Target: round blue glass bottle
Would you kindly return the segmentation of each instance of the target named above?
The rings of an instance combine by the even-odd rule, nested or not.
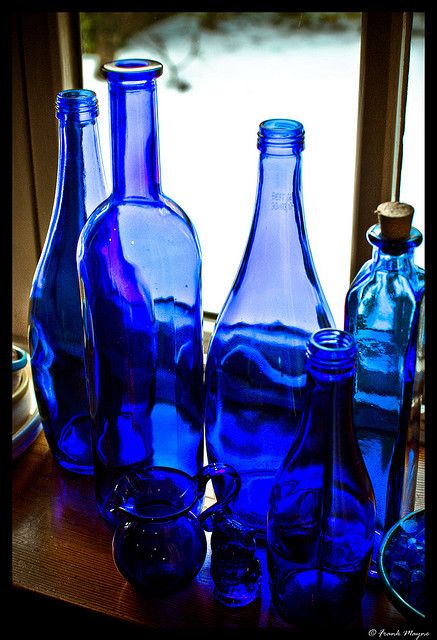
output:
[[[267,556],[272,600],[280,615],[294,624],[343,626],[349,624],[358,613],[366,582],[374,538],[375,504],[372,488],[352,426],[352,390],[356,353],[356,344],[352,334],[336,329],[323,329],[314,333],[308,343],[306,359],[308,373],[305,405],[297,437],[286,457],[273,487],[269,503],[267,535]]]
[[[78,264],[84,318],[86,362],[95,447],[95,466],[97,501],[102,514],[110,523],[114,523],[114,490],[125,473],[152,465],[170,466],[194,475],[203,465],[203,373],[200,246],[193,225],[180,207],[162,193],[160,181],[156,80],[163,72],[160,62],[140,59],[128,59],[108,63],[102,68],[109,85],[113,188],[108,201],[96,210],[83,230],[78,247]]]
[[[418,465],[420,434],[420,407],[423,390],[423,377],[425,274],[423,269],[414,264],[414,250],[422,241],[422,234],[411,225],[414,209],[404,203],[390,202],[380,204],[377,210],[379,222],[368,230],[367,239],[373,247],[373,257],[363,265],[351,285],[346,297],[345,310],[345,328],[355,336],[359,354],[354,385],[353,410],[355,428],[359,444],[374,488],[376,500],[376,532],[373,558],[369,576],[378,579],[377,556],[382,538],[394,523],[413,509]]]
[[[242,481],[241,490],[233,505],[233,513],[253,527],[259,540],[265,538],[268,499],[276,473],[293,440],[302,408],[305,379],[305,348],[309,336],[319,328],[333,326],[334,322],[316,273],[306,232],[302,195],[301,171],[304,130],[301,122],[285,119],[273,119],[261,122],[258,135],[258,148],[260,152],[258,186],[254,217],[245,253],[234,284],[217,321],[209,349],[206,367],[206,438],[209,461],[225,460],[237,469]]]
[[[29,316],[29,344],[33,380],[38,407],[47,441],[54,456],[61,466],[73,472],[93,474],[93,461],[90,418],[84,370],[83,332],[76,262],[76,252],[79,235],[89,215],[107,196],[97,124],[98,106],[95,93],[89,90],[74,90],[61,91],[57,96],[56,104],[59,144],[57,184],[51,221],[44,246],[34,277],[30,295]]]

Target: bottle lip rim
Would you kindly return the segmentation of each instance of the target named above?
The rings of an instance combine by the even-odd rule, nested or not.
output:
[[[302,150],[304,146],[305,131],[302,123],[296,120],[287,118],[271,118],[261,122],[259,126],[258,135],[258,147],[262,148],[271,147],[292,148]]]
[[[166,514],[158,515],[152,515],[142,512],[140,507],[139,510],[135,503],[135,498],[141,503],[141,491],[137,492],[135,496],[131,496],[132,500],[128,500],[119,505],[117,509],[127,514],[136,520],[140,520],[146,522],[162,522],[176,519],[192,510],[200,496],[197,490],[196,481],[196,476],[191,476],[183,470],[160,465],[154,465],[144,469],[144,476],[151,481],[156,481],[156,476],[161,477],[161,481],[171,478],[175,479],[177,478],[186,480],[187,486],[183,487],[180,497],[186,498],[185,503],[179,507],[175,507]]]
[[[55,106],[56,108],[56,113],[58,117],[71,115],[78,116],[88,115],[94,117],[98,115],[98,101],[96,93],[89,89],[68,89],[57,93]]]
[[[382,249],[386,253],[395,255],[406,252],[410,249],[419,246],[423,240],[423,234],[415,227],[411,227],[408,237],[401,239],[395,240],[385,237],[382,233],[380,224],[378,223],[368,228],[366,235],[369,243]]]
[[[345,371],[354,367],[357,350],[356,340],[350,332],[341,329],[333,328],[323,328],[313,333],[309,339],[307,345],[306,355],[310,368],[320,368],[324,370],[335,371]]]
[[[304,132],[304,128],[302,123],[296,120],[287,118],[270,118],[261,122],[259,126],[262,131],[272,136],[273,137],[295,135],[300,134]]]
[[[112,61],[104,64],[101,69],[102,73],[107,80],[124,82],[137,81],[150,81],[162,75],[163,71],[163,65],[158,61],[150,59],[138,58],[127,58]]]

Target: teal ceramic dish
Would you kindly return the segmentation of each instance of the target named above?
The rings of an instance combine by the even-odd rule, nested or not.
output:
[[[28,357],[27,352],[20,348],[12,344],[12,391],[14,394],[23,382],[23,380],[26,376],[26,368],[28,361]]]
[[[28,359],[27,353],[22,349],[12,344],[12,372],[18,371],[26,366]]]
[[[35,441],[42,429],[42,425],[38,411],[34,390],[30,366],[30,356],[24,349],[12,344],[12,459],[15,460]]]
[[[387,596],[400,613],[410,620],[425,621],[425,509],[420,509],[405,516],[396,523],[387,533],[383,539],[378,556],[378,568]]]

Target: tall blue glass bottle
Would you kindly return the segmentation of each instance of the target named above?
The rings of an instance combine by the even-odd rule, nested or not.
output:
[[[276,473],[293,440],[301,412],[306,375],[304,354],[308,338],[316,329],[335,325],[318,279],[307,238],[302,197],[301,171],[304,130],[301,122],[285,119],[270,119],[259,124],[258,147],[260,153],[258,186],[254,217],[245,253],[235,281],[217,321],[209,348],[206,369],[206,439],[209,461],[225,461],[235,467],[241,476],[242,486],[233,506],[237,518],[241,518],[254,528],[259,539],[265,539],[268,499]]]
[[[424,313],[424,270],[414,264],[414,250],[422,242],[422,234],[411,225],[414,209],[405,203],[389,202],[380,204],[377,210],[379,222],[368,230],[367,237],[373,248],[372,258],[363,265],[351,285],[346,297],[345,308],[345,328],[355,336],[359,354],[354,385],[354,420],[357,437],[374,488],[376,500],[376,530],[374,556],[370,570],[371,577],[378,577],[376,559],[382,536],[396,521],[414,508],[420,433],[420,399],[423,389],[422,353],[424,346],[424,324],[418,321]]]
[[[47,441],[54,456],[61,466],[73,472],[89,474],[93,473],[93,459],[91,441],[91,427],[85,379],[82,323],[78,280],[76,266],[76,252],[79,235],[89,215],[108,195],[102,164],[97,120],[98,106],[95,92],[78,89],[61,91],[57,96],[56,106],[59,146],[57,183],[52,217],[45,243],[34,277],[30,295],[29,316],[29,344],[33,380],[38,407]]]
[[[156,78],[162,74],[162,63],[141,59],[127,59],[108,63],[102,68],[109,85],[113,187],[109,200],[93,214],[82,232],[78,248],[78,263],[85,333],[86,365],[93,425],[97,503],[102,514],[108,522],[114,524],[114,507],[126,473],[151,465],[174,467],[193,475],[201,468],[203,461],[203,367],[201,289],[201,252],[195,229],[182,209],[162,193],[160,179]]]
[[[352,389],[356,355],[356,344],[352,335],[339,329],[323,329],[314,333],[308,342],[306,357],[308,371],[306,401],[297,437],[286,457],[273,487],[268,510],[267,555],[272,600],[280,615],[294,624],[333,625],[337,628],[349,624],[358,613],[366,582],[374,538],[375,504],[372,487],[361,455],[352,424]]]

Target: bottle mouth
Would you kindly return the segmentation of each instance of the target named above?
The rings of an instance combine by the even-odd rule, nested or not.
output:
[[[304,138],[305,134],[303,125],[298,121],[290,119],[270,119],[260,122],[258,134],[258,148],[263,150],[268,147],[272,149],[293,149],[297,152],[303,151],[304,145]]]
[[[354,371],[357,349],[356,342],[354,336],[350,333],[343,330],[332,328],[325,328],[313,333],[308,342],[306,354],[308,367],[311,372],[324,372],[328,374],[342,374]]]
[[[369,243],[381,249],[385,253],[392,255],[399,255],[417,247],[423,242],[423,234],[415,227],[411,227],[408,237],[401,239],[392,239],[385,237],[382,233],[380,224],[375,224],[367,230],[366,236]]]
[[[56,114],[59,119],[63,119],[67,116],[71,116],[74,119],[83,120],[96,118],[98,114],[98,100],[95,92],[87,89],[71,89],[58,92],[56,99]]]
[[[126,59],[116,60],[105,64],[102,68],[102,73],[107,80],[113,82],[148,82],[162,75],[163,71],[163,64],[155,60],[136,58],[131,59]]]
[[[153,466],[139,471],[132,471],[123,478],[117,486],[115,490],[116,499],[118,503],[116,508],[133,517],[142,521],[157,522],[171,520],[191,511],[201,496],[196,480],[181,470],[162,466]]]

